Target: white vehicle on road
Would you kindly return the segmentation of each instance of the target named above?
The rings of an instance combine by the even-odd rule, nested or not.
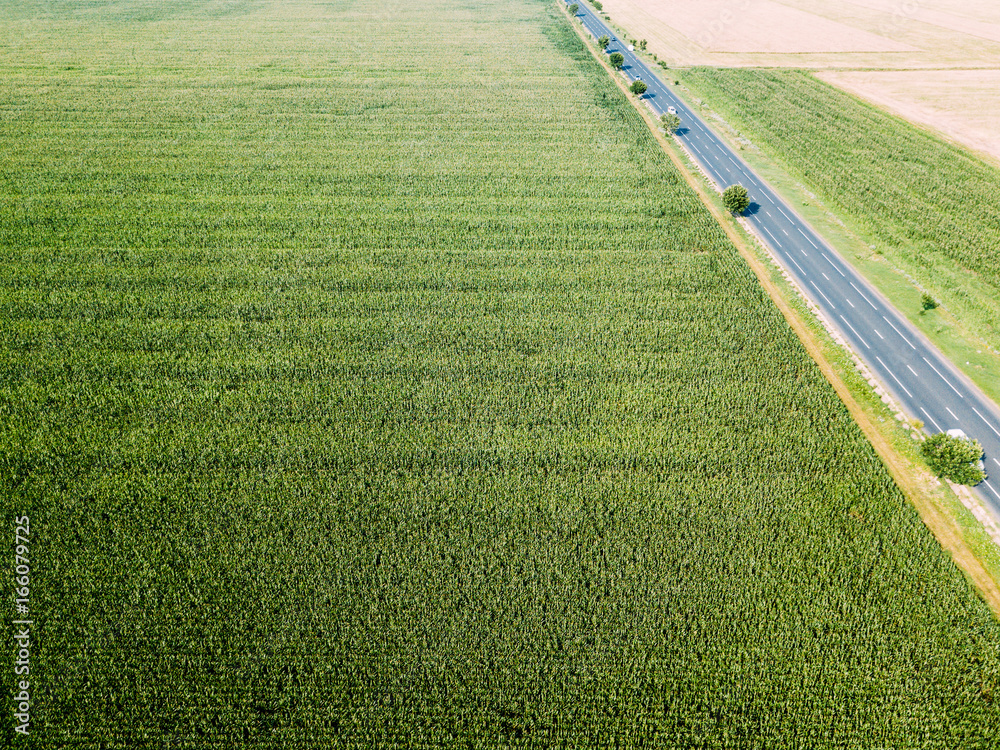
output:
[[[666,111],[670,114],[675,115],[677,114],[676,108],[672,106],[668,106]]]

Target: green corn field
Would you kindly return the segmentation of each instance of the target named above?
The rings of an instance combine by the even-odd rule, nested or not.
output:
[[[540,0],[356,2],[0,2],[10,22],[0,29],[0,485],[5,520],[31,515],[34,702],[28,747],[665,748],[996,748],[1000,742],[1000,625],[926,528],[744,262],[555,5]]]

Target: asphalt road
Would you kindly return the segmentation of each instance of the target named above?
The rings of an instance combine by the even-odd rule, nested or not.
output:
[[[983,444],[988,479],[975,488],[985,505],[1000,519],[1000,409],[949,361],[828,245],[685,104],[590,9],[581,5],[577,17],[595,38],[605,35],[612,39],[605,53],[619,52],[626,58],[622,71],[629,80],[641,79],[649,87],[643,98],[659,116],[673,106],[682,122],[676,136],[719,187],[740,183],[747,188],[751,202],[745,217],[794,279],[908,413],[923,422],[929,435],[957,427]]]

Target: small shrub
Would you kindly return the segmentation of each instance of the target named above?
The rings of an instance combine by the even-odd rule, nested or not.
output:
[[[750,202],[747,190],[741,185],[730,185],[723,193],[723,202],[726,208],[734,214],[742,214],[748,207]]]

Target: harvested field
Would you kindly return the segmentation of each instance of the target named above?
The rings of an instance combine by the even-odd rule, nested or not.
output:
[[[883,33],[892,33],[893,29],[910,23],[928,25],[957,32],[964,35],[1000,42],[1000,7],[993,2],[976,2],[945,0],[931,3],[914,0],[903,2],[896,0],[845,0],[848,4],[870,9],[889,16],[891,22],[879,30]]]
[[[738,0],[729,3],[722,0],[608,0],[603,6],[614,21],[649,41],[649,50],[679,66],[843,68],[941,68],[1000,67],[1000,18],[994,4],[984,2],[963,3],[961,13],[947,0],[854,0],[850,2],[799,0]]]
[[[679,0],[670,4],[666,23],[709,52],[798,54],[809,52],[889,52],[914,51],[911,46],[770,0],[745,0],[741,3],[703,2],[699,0]],[[617,3],[608,3],[608,8],[617,8]]]

